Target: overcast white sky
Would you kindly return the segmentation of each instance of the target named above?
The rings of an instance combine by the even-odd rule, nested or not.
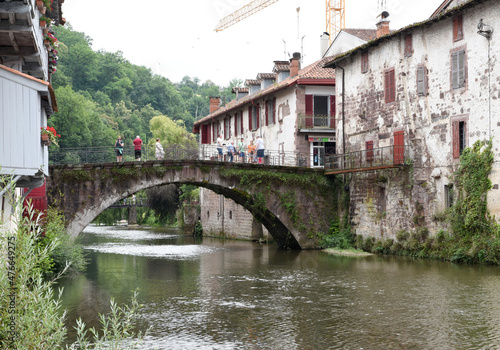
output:
[[[109,52],[122,51],[125,58],[134,64],[146,66],[175,82],[179,82],[184,76],[197,77],[202,81],[210,80],[219,85],[227,86],[232,79],[254,79],[258,73],[272,72],[274,60],[288,59],[288,54],[304,52],[304,66],[320,59],[320,36],[325,30],[325,0],[281,0],[221,32],[213,31],[220,19],[250,2],[250,0],[68,0],[63,3],[63,15],[76,31],[83,32],[92,38],[94,50],[102,49]],[[391,29],[396,29],[428,18],[443,0],[386,0],[386,7],[390,15]],[[379,12],[379,0],[346,0],[346,28],[375,28],[376,17]],[[296,13],[300,6],[299,21]]]

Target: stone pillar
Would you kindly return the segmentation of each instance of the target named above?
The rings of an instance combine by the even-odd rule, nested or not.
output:
[[[128,209],[128,225],[137,225],[137,207],[135,206],[130,206]]]
[[[251,240],[254,241],[258,241],[263,238],[263,233],[262,224],[257,220],[253,217],[252,220],[252,231]]]

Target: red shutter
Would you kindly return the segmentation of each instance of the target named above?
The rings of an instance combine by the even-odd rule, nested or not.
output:
[[[201,126],[201,143],[203,144],[207,144],[208,142],[207,143],[208,137],[208,133],[207,135],[208,129],[207,131],[208,124],[207,126],[206,124]]]
[[[313,125],[313,117],[312,119],[313,113],[313,95],[306,95],[305,98],[305,112],[306,116],[312,117],[310,118],[306,118],[306,127],[312,127]]]
[[[405,57],[411,56],[412,54],[412,36],[411,34],[407,34],[405,37]]]
[[[240,132],[242,136],[244,132],[243,125],[243,111],[241,111],[240,114],[240,120],[241,122],[240,129],[241,127]]]
[[[252,123],[252,106],[249,106],[248,111],[249,128],[250,131],[253,130]]]
[[[460,143],[459,126],[459,122],[457,121],[453,121],[452,124],[452,136],[453,158],[459,158],[460,156]]]
[[[333,118],[330,118],[330,128],[335,128],[336,124],[335,126],[336,107],[336,99],[335,95],[330,95],[330,116]]]
[[[257,124],[256,128],[258,129],[260,126],[260,106],[258,103],[256,106],[256,116]]]
[[[234,132],[235,136],[238,136],[238,130],[237,126],[238,118],[238,114],[237,112],[234,116]]]
[[[267,101],[265,103],[265,125],[268,126],[269,124],[269,111],[268,104],[271,102]]]
[[[367,141],[366,144],[366,161],[368,162],[372,162],[374,158],[373,145],[374,147],[373,141]]]
[[[453,41],[455,41],[459,40],[463,38],[463,19],[462,15],[459,15],[453,18]]]
[[[394,164],[403,164],[404,160],[404,135],[403,131],[399,131],[394,133]]]
[[[224,118],[224,127],[223,131],[224,129],[224,135],[225,133],[224,137],[226,140],[229,136],[227,130],[227,118]]]
[[[390,70],[385,72],[385,101],[386,103],[393,102],[395,99],[395,73],[393,69]]]
[[[273,117],[272,115],[273,120],[273,124],[277,123],[276,122],[276,98],[274,97],[272,102],[273,104]]]

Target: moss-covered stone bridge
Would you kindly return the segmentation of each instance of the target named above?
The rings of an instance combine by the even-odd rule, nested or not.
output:
[[[212,161],[188,160],[178,161],[163,160],[157,161],[69,165],[50,165],[50,176],[47,182],[48,204],[63,211],[66,219],[68,233],[75,237],[102,212],[116,202],[141,190],[156,186],[168,184],[189,184],[206,188],[233,200],[248,210],[267,228],[279,247],[294,249],[318,249],[320,237],[328,232],[330,221],[334,218],[336,206],[334,185],[331,180],[323,175],[321,170],[292,167],[265,166],[253,164],[227,163]]]

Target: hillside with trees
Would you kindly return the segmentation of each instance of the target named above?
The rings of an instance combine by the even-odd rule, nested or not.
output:
[[[154,117],[163,116],[175,121],[176,125],[185,128],[186,132],[191,132],[193,123],[209,113],[209,96],[225,96],[226,101],[232,100],[231,88],[241,82],[235,79],[223,88],[210,81],[201,83],[199,79],[186,76],[178,83],[173,83],[167,78],[153,73],[149,68],[132,64],[124,58],[121,52],[93,51],[92,46],[92,39],[83,33],[74,31],[68,23],[65,27],[60,26],[55,28],[55,34],[59,41],[58,60],[57,70],[52,78],[59,110],[49,121],[49,125],[54,127],[60,135],[59,148],[112,146],[118,135],[122,136],[127,146],[137,134],[146,142],[153,138],[150,122]]]

